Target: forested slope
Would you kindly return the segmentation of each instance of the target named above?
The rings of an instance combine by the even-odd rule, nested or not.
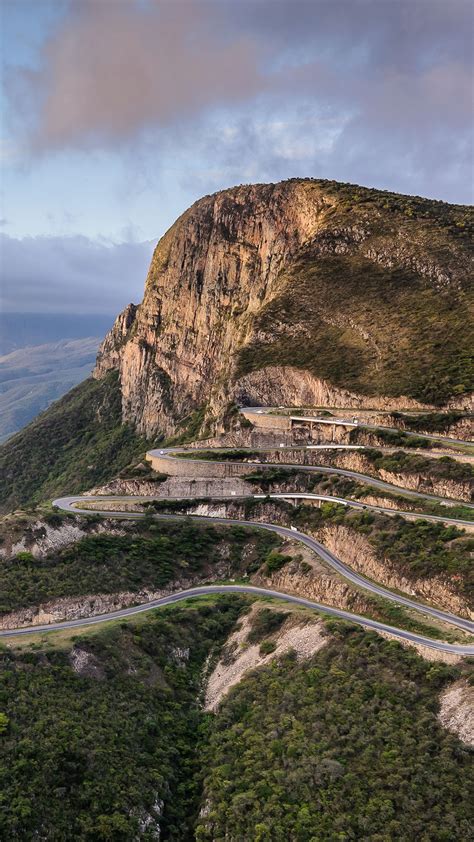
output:
[[[0,838],[29,842],[41,838],[57,842],[69,839],[87,842],[129,842],[133,839],[214,842],[227,839],[267,842],[347,842],[351,840],[413,842],[463,842],[471,836],[473,768],[468,748],[437,721],[440,691],[470,668],[429,663],[397,644],[339,622],[326,621],[327,643],[311,658],[298,661],[291,653],[249,674],[223,700],[215,715],[200,708],[204,677],[249,600],[228,596],[183,607],[176,607],[64,641],[54,649],[54,637],[20,650],[3,648],[0,659],[0,736],[3,764],[0,774]]]
[[[112,373],[100,381],[88,379],[70,391],[0,448],[0,511],[7,511],[20,506],[48,500],[63,493],[76,493],[111,478],[132,459],[145,451],[147,444],[130,426],[121,423],[121,395],[116,373]]]
[[[474,815],[470,793],[474,782],[472,755],[454,736],[443,730],[436,719],[438,691],[455,671],[440,664],[434,665],[373,634],[329,622],[334,638],[312,658],[299,663],[291,654],[249,675],[224,700],[215,721],[210,725],[210,740],[205,752],[204,814],[195,833],[199,842],[232,839],[250,839],[262,842],[346,842],[350,840],[411,842],[417,838],[426,842],[460,842],[470,837]]]

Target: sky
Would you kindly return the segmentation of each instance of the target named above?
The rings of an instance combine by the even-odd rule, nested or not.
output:
[[[3,310],[11,312],[117,313],[130,301],[140,301],[152,248],[174,219],[199,197],[236,184],[279,180],[297,176],[334,179],[459,203],[473,202],[473,4],[468,0],[1,0],[1,57],[0,140],[2,204],[0,210],[0,252]]]

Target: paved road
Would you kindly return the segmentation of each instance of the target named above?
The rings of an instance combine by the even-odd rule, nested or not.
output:
[[[253,497],[257,499],[262,499],[268,496],[273,499],[306,500],[313,500],[332,503],[338,503],[345,506],[361,510],[368,510],[392,516],[400,516],[409,520],[426,520],[432,522],[440,522],[445,524],[474,529],[474,520],[468,520],[446,516],[430,515],[424,513],[405,511],[366,503],[341,497],[320,495],[308,493],[286,492],[263,494],[254,494]]]
[[[128,617],[160,607],[176,603],[186,599],[208,595],[228,593],[242,593],[278,599],[352,622],[367,628],[388,633],[401,640],[406,640],[423,645],[435,650],[466,656],[474,655],[474,645],[451,644],[433,640],[414,633],[392,627],[386,624],[338,609],[325,606],[307,599],[272,590],[244,585],[213,585],[194,588],[170,595],[145,604],[131,607],[102,615],[59,623],[5,631],[0,632],[0,637],[13,637],[76,628]]]
[[[447,504],[447,498],[440,496],[401,487],[356,471],[331,466],[311,465],[302,465],[293,463],[226,460],[209,460],[192,458],[193,463],[209,465],[234,464],[247,466],[251,470],[257,466],[259,470],[267,468],[286,468],[300,471],[340,475],[353,479],[378,489],[403,496]],[[184,457],[175,454],[191,454],[208,453],[210,448],[199,448],[173,447],[175,448],[153,449],[149,451],[147,455],[169,461],[174,461],[178,459],[182,461]],[[239,452],[248,451],[250,455],[257,452],[261,454],[299,450],[308,451],[307,446],[287,446],[289,447],[241,448],[212,448],[213,452],[224,453],[238,450]],[[474,504],[459,500],[451,500],[450,502],[460,504],[466,507],[474,509]],[[330,450],[335,448],[327,444],[324,449]]]
[[[395,593],[371,581],[353,570],[345,564],[333,553],[311,536],[297,530],[270,523],[263,523],[252,521],[238,520],[222,517],[206,517],[194,515],[158,514],[156,518],[170,520],[188,517],[197,521],[208,521],[224,525],[240,525],[263,529],[274,532],[286,539],[298,540],[307,546],[348,580],[374,594],[383,597],[407,608],[417,610],[435,619],[443,621],[474,634],[474,622],[437,609]],[[81,514],[91,514],[91,509],[81,508],[77,504],[88,502],[141,502],[157,498],[131,497],[88,497],[73,496],[55,499],[52,505],[66,512]],[[104,517],[117,517],[125,519],[138,519],[146,516],[142,513],[118,513],[113,510],[102,510],[96,512]]]
[[[379,429],[397,433],[401,432],[405,433],[409,436],[413,436],[442,443],[464,445],[474,445],[474,441],[457,439],[435,434],[420,433],[404,429],[382,425],[380,424],[376,425],[363,422],[356,422],[340,417],[323,417],[307,415],[303,416],[297,415],[293,416],[287,412],[279,413],[294,420],[306,420],[319,423],[332,424],[375,430]],[[256,415],[261,415],[278,413],[283,407],[246,407],[244,406],[239,408],[241,412]],[[354,409],[354,413],[353,417],[357,417],[358,410]],[[364,413],[363,408],[358,411]]]
[[[319,604],[307,599],[267,589],[244,585],[211,585],[180,592],[142,605],[130,607],[104,615],[39,626],[1,631],[0,637],[18,636],[69,628],[75,628],[129,616],[196,596],[230,592],[247,593],[276,598],[354,622],[369,628],[387,632],[398,639],[412,641],[434,649],[464,655],[474,655],[474,645],[453,644],[438,641],[339,609]],[[274,524],[242,521],[220,517],[205,518],[191,515],[192,520],[210,520],[214,523],[229,525],[239,524],[272,531],[287,539],[297,540],[306,545],[348,580],[376,595],[383,597],[407,608],[419,611],[430,617],[449,623],[470,633],[474,633],[474,622],[420,603],[390,591],[365,578],[348,567],[336,556],[312,537],[296,530]],[[378,488],[399,492],[409,496],[445,502],[443,498],[419,492],[399,488],[383,481],[352,471],[324,466],[312,466],[277,463],[279,466],[326,473],[335,473],[363,481]],[[77,514],[91,514],[91,510],[77,505],[98,502],[143,502],[157,497],[71,496],[53,500],[53,506]],[[392,510],[348,500],[320,495],[290,493],[269,495],[274,498],[281,497],[288,499],[316,499],[337,502],[357,508],[369,508],[394,514]],[[122,519],[135,519],[145,517],[144,513],[110,510],[94,510],[97,515]],[[178,453],[183,452],[183,447],[151,451],[149,455],[156,455],[169,460],[179,459]],[[471,525],[471,522],[433,516],[425,516],[430,520],[448,521]],[[181,516],[173,514],[157,514],[156,518],[174,520]],[[254,463],[241,462],[245,465],[260,464],[270,467],[276,463]],[[415,513],[397,512],[406,517],[416,517]],[[275,448],[265,448],[260,452],[273,452]],[[322,445],[322,449],[332,449],[332,445]],[[216,464],[229,464],[225,459]],[[206,464],[206,460],[194,460]],[[267,495],[253,495],[257,498]]]

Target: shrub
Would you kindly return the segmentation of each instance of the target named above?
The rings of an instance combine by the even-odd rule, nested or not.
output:
[[[275,642],[271,640],[264,640],[260,646],[259,651],[261,655],[266,655],[270,654],[276,650],[277,646]]]

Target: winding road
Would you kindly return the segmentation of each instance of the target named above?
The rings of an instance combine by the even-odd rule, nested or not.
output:
[[[278,462],[261,462],[251,458],[247,461],[216,459],[209,460],[196,458],[194,454],[205,454],[210,452],[210,448],[201,448],[173,447],[169,448],[150,450],[147,455],[150,459],[168,462],[182,461],[186,458],[197,464],[206,465],[231,465],[244,466],[250,470],[257,468],[276,468],[291,469],[304,472],[332,474],[342,476],[353,479],[377,489],[401,496],[449,505],[461,505],[466,508],[474,509],[474,504],[468,502],[452,499],[395,485],[386,481],[353,470],[329,466],[301,464]],[[243,454],[246,450],[250,457],[257,452],[261,454],[290,451],[314,451],[314,446],[284,446],[286,447],[222,448],[214,448],[212,453],[223,453],[235,451]],[[448,517],[439,519],[443,521],[468,525],[471,521],[454,519]],[[319,450],[341,450],[340,446],[328,445],[320,445]],[[362,448],[348,446],[344,449],[352,449],[358,450]],[[420,518],[425,518],[424,513],[418,513]],[[414,513],[400,512],[400,514],[409,515]],[[348,504],[353,501],[345,500]]]
[[[257,416],[270,413],[278,415],[279,413],[292,420],[298,421],[306,420],[315,423],[332,424],[354,428],[367,429],[376,431],[380,429],[388,432],[397,433],[402,433],[408,436],[429,440],[442,444],[468,445],[473,443],[468,441],[444,436],[434,433],[422,433],[411,430],[377,424],[373,424],[363,421],[355,421],[348,418],[344,418],[333,416],[301,415],[291,415],[291,408],[288,408],[285,412],[281,413],[282,407],[268,407],[244,406],[239,408],[243,414],[247,414]],[[352,410],[354,418],[357,414],[358,410]],[[365,412],[361,407],[360,412]],[[379,414],[383,414],[382,410]]]
[[[211,594],[233,592],[254,594],[278,599],[350,621],[432,649],[459,655],[474,655],[474,644],[450,643],[433,639],[343,610],[324,605],[298,596],[249,585],[212,585],[190,588],[141,605],[129,607],[103,615],[97,615],[80,619],[0,631],[0,637],[13,637],[91,625],[130,616],[193,597]],[[272,531],[284,538],[299,541],[315,552],[345,579],[377,596],[382,597],[406,608],[416,610],[434,619],[448,623],[474,635],[474,622],[410,599],[376,584],[353,570],[313,537],[299,531],[276,524],[234,519],[217,516],[180,515],[163,513],[154,515],[157,519],[174,520],[184,517],[226,525],[240,525]],[[399,511],[343,498],[321,495],[288,492],[268,495],[255,493],[253,499],[264,499],[269,496],[275,499],[308,499],[334,502],[360,509],[369,509],[394,515],[472,526],[472,522],[453,518]],[[53,500],[53,507],[69,513],[91,515],[91,510],[87,505],[98,503],[142,503],[160,498],[141,496],[69,496]],[[324,466],[314,466],[276,463],[280,467],[287,467],[318,472],[340,474],[358,479],[375,487],[400,493],[410,496],[446,502],[443,498],[394,486],[389,483],[352,471]],[[183,447],[149,451],[148,457],[182,462],[182,453],[200,451],[186,451]],[[142,512],[120,512],[112,509],[93,509],[93,513],[102,517],[122,519],[139,519],[147,516]],[[238,497],[221,497],[205,499],[235,501]],[[275,463],[257,463],[262,467],[275,467]],[[213,464],[230,464],[225,460],[213,460]],[[195,463],[208,465],[209,461],[197,459]],[[262,452],[274,452],[275,448],[263,448]],[[322,445],[323,449],[333,449],[332,445]],[[248,466],[253,463],[241,462],[236,464]],[[462,503],[470,508],[474,508],[472,504]],[[174,498],[161,498],[165,501]],[[292,451],[298,448],[288,447]]]

